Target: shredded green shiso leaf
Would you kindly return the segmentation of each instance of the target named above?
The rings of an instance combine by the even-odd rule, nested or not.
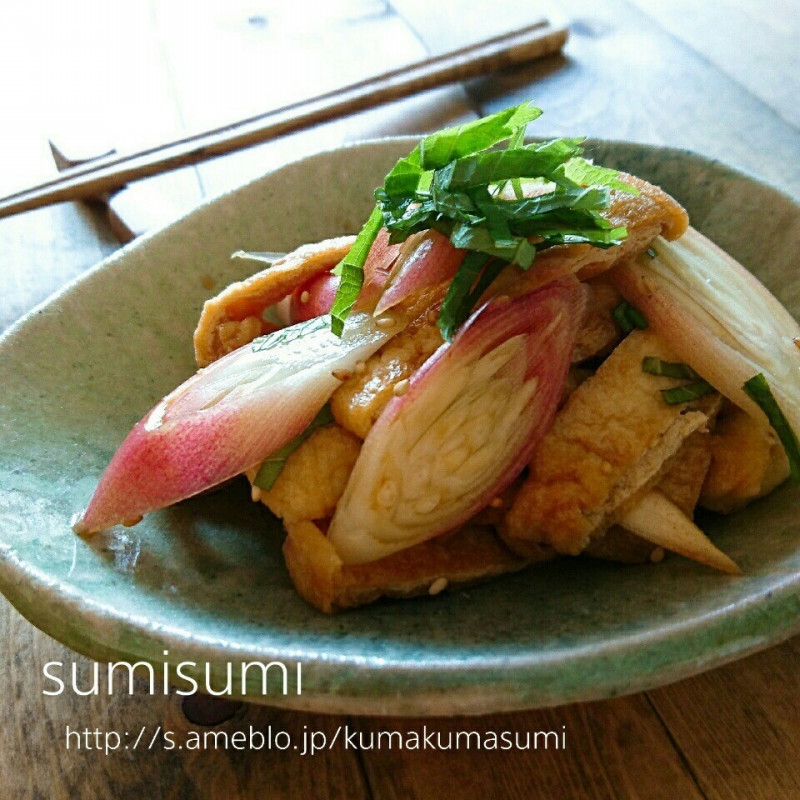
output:
[[[331,327],[334,334],[341,336],[345,321],[351,310],[357,298],[363,283],[363,267],[373,243],[381,227],[382,220],[380,210],[376,207],[365,224],[348,253],[335,269],[337,274],[341,276],[339,287],[331,311]]]
[[[759,373],[744,383],[743,389],[764,412],[770,424],[775,431],[782,445],[788,459],[792,478],[796,481],[800,481],[800,446],[796,435],[778,404],[763,373]]]
[[[681,362],[669,362],[653,356],[645,356],[642,361],[642,371],[649,374],[669,377],[694,381],[698,381],[702,379],[693,369],[686,364]]]
[[[701,380],[668,389],[661,390],[662,396],[667,404],[674,405],[690,402],[714,391],[713,387],[708,382]]]
[[[466,320],[481,295],[507,263],[499,259],[493,259],[483,252],[473,251],[467,254],[449,287],[441,308],[438,324],[443,338],[450,342],[455,332]]]
[[[333,423],[334,419],[329,404],[326,403],[305,430],[277,451],[263,461],[253,481],[254,485],[262,490],[269,491],[283,470],[289,456],[319,428]]]
[[[635,329],[646,329],[648,326],[647,320],[641,311],[628,302],[623,300],[616,306],[612,312],[613,317],[622,332],[626,334]]]
[[[687,364],[680,362],[669,362],[654,356],[644,356],[641,367],[643,372],[654,375],[686,380],[691,382],[668,389],[661,390],[662,397],[668,405],[677,405],[692,401],[714,391],[713,386],[703,379]]]
[[[526,102],[476,121],[439,131],[422,139],[410,154],[398,161],[375,193],[376,206],[349,253],[335,270],[342,278],[331,313],[333,332],[339,336],[363,284],[363,267],[368,253],[382,225],[389,231],[391,244],[401,242],[413,234],[430,228],[448,236],[453,246],[479,254],[466,257],[444,301],[438,323],[444,338],[449,341],[477,303],[478,298],[507,263],[528,270],[539,251],[558,245],[585,243],[602,248],[618,245],[628,235],[625,227],[615,227],[599,213],[609,207],[612,188],[636,194],[638,190],[621,180],[617,171],[597,166],[581,157],[583,139],[565,138],[524,145],[526,126],[543,112]],[[525,183],[536,183],[537,195],[525,198]],[[505,141],[506,149],[496,148]]]

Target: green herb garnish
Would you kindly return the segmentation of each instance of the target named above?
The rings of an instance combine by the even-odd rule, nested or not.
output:
[[[528,103],[524,103],[462,125],[444,129],[422,139],[418,148],[422,168],[427,170],[441,168],[456,159],[485,150],[518,134],[519,129],[523,131],[527,124],[541,116],[542,111]]]
[[[612,316],[623,333],[629,333],[634,329],[646,329],[648,325],[647,321],[642,312],[628,302],[623,300],[613,309]]]
[[[438,325],[448,341],[469,315],[483,292],[507,263],[528,270],[539,251],[558,245],[585,243],[600,247],[618,246],[628,233],[624,227],[614,227],[599,213],[609,207],[611,189],[639,193],[619,178],[619,172],[592,164],[581,157],[583,139],[565,138],[524,145],[526,125],[542,114],[541,110],[526,103],[460,126],[448,128],[423,138],[408,156],[399,160],[374,194],[378,204],[350,252],[337,269],[343,277],[332,310],[333,332],[340,336],[345,319],[355,303],[363,281],[363,263],[381,225],[387,227],[390,243],[399,243],[418,231],[433,229],[448,237],[454,247],[481,254],[464,259],[440,312]],[[535,196],[525,198],[525,185],[534,184]],[[506,141],[505,150],[496,147]]]
[[[345,321],[355,303],[363,283],[363,267],[371,247],[374,242],[381,227],[382,221],[380,210],[377,206],[372,213],[357,237],[349,252],[336,268],[337,272],[341,277],[339,285],[331,311],[331,329],[334,334],[341,336]]]
[[[584,186],[588,185],[605,186],[631,194],[638,195],[638,190],[631,185],[626,183],[619,178],[619,171],[590,163],[582,159],[571,159],[558,168],[557,174],[562,174],[570,183]]]
[[[439,325],[444,339],[450,341],[458,328],[469,317],[469,312],[485,289],[494,278],[499,270],[505,266],[504,262],[496,259],[490,263],[490,256],[480,252],[469,252],[449,287],[441,308]]]
[[[666,403],[670,405],[676,405],[692,401],[711,392],[715,389],[686,363],[666,361],[654,356],[645,356],[642,361],[642,371],[649,374],[692,381],[689,383],[660,391]]]
[[[276,452],[263,461],[253,481],[254,486],[266,491],[270,490],[281,473],[289,456],[319,428],[331,424],[334,420],[329,404],[326,403],[306,429]]]
[[[649,374],[669,377],[694,381],[702,380],[700,376],[687,364],[680,362],[669,362],[653,356],[645,356],[642,361],[642,371]]]
[[[788,459],[792,478],[796,481],[800,481],[800,446],[796,435],[779,406],[764,375],[759,373],[744,383],[743,389],[764,412],[770,424],[775,431],[782,445]]]
[[[580,139],[564,139],[526,147],[521,145],[515,149],[497,150],[470,155],[453,161],[436,171],[436,185],[441,189],[458,190],[484,186],[518,178],[533,178],[555,174],[555,170],[563,164],[564,160],[578,154],[581,150]]]
[[[715,390],[707,381],[701,380],[669,389],[660,390],[666,403],[670,405],[675,405],[693,401]]]

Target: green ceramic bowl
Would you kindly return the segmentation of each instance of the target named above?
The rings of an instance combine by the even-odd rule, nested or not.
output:
[[[163,395],[193,372],[191,336],[203,300],[242,274],[246,264],[228,259],[235,249],[288,250],[301,243],[357,229],[370,210],[372,192],[394,160],[412,147],[408,139],[367,143],[290,164],[205,205],[179,221],[126,247],[21,320],[0,342],[0,589],[33,624],[77,651],[97,659],[159,662],[196,662],[184,671],[202,677],[207,665],[218,681],[240,661],[283,662],[292,677],[302,663],[302,693],[290,679],[288,697],[275,670],[265,697],[256,673],[246,695],[251,700],[333,712],[411,714],[476,713],[518,709],[629,693],[685,677],[773,644],[800,630],[800,523],[797,516],[798,486],[788,485],[732,518],[707,518],[701,523],[745,571],[742,577],[726,577],[674,556],[658,566],[628,567],[569,558],[464,591],[411,601],[384,602],[329,618],[296,596],[282,562],[280,530],[262,507],[252,504],[244,482],[152,515],[134,529],[115,529],[86,542],[72,534],[69,518],[84,506],[108,460],[131,426]],[[753,270],[797,316],[800,307],[797,255],[800,250],[800,207],[780,193],[730,168],[686,152],[619,143],[598,143],[591,147],[598,162],[627,169],[665,187],[688,207],[694,224]]]

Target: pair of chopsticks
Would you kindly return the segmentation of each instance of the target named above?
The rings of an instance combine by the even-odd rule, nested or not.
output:
[[[64,201],[87,199],[118,189],[130,182],[201,162],[325,122],[384,104],[437,87],[470,79],[552,54],[560,50],[569,36],[565,28],[552,28],[547,20],[541,20],[524,28],[402,67],[366,80],[226,126],[172,141],[128,155],[111,154],[65,170],[57,177],[0,199],[0,218]]]

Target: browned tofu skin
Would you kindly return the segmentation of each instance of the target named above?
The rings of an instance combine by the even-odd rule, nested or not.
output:
[[[712,453],[712,434],[706,430],[700,430],[688,437],[657,484],[657,488],[691,520],[711,463]]]
[[[321,519],[331,516],[343,492],[361,448],[361,441],[339,426],[329,425],[318,429],[289,456],[280,474],[268,491],[262,491],[258,497],[277,516],[288,522],[306,519]]]
[[[789,466],[784,451],[772,430],[734,406],[730,406],[720,418],[711,440],[712,461],[700,498],[700,505],[722,513],[730,513],[742,508],[750,502],[771,492],[789,476]]]
[[[433,353],[443,342],[437,325],[422,318],[397,335],[366,361],[363,372],[354,375],[343,383],[334,393],[331,399],[331,407],[335,418],[344,428],[364,439],[386,405],[393,396],[394,386],[402,380],[410,377]]]
[[[242,281],[231,284],[218,295],[205,303],[194,336],[195,359],[199,367],[203,367],[252,340],[264,332],[263,311],[277,303],[315,275],[332,268],[347,254],[356,237],[344,236],[312,244],[304,245],[267,268]]]
[[[436,320],[446,289],[446,285],[438,285],[421,291],[419,295],[409,299],[406,304],[398,306],[393,312],[408,314],[412,320],[406,328],[394,337],[364,363],[363,369],[354,373],[338,387],[331,397],[331,408],[335,419],[340,425],[363,440],[393,395],[395,385],[413,374],[435,351],[443,342]]]
[[[590,540],[582,555],[598,559],[626,564],[640,564],[650,561],[658,560],[664,556],[663,548],[658,547],[633,533],[617,525],[612,525],[606,531]]]
[[[690,434],[705,427],[708,417],[703,400],[680,405],[667,405],[659,391],[677,384],[681,381],[642,373],[641,361],[647,355],[667,360],[677,360],[669,348],[651,331],[634,331],[617,347],[594,375],[575,390],[536,451],[529,474],[505,520],[506,532],[511,539],[531,540],[550,545],[563,554],[578,554],[588,545],[591,536],[602,532],[613,520],[613,511],[638,493],[654,486],[667,464]]]
[[[603,214],[614,226],[626,226],[629,235],[620,246],[604,250],[584,245],[589,248],[583,256],[576,271],[579,277],[584,280],[607,270],[613,262],[642,253],[659,234],[669,240],[678,239],[689,225],[688,216],[684,208],[659,187],[655,186],[640,178],[622,173],[620,177],[639,191],[637,195],[616,191],[612,192],[611,208]]]
[[[590,291],[586,314],[579,333],[572,359],[573,363],[579,363],[587,359],[608,354],[620,341],[622,334],[613,317],[613,312],[622,299],[615,288],[601,276],[585,283]]]
[[[529,562],[509,551],[489,527],[469,525],[453,533],[440,536],[373,562],[360,565],[344,565],[319,527],[310,521],[286,524],[287,534],[283,549],[286,564],[296,589],[305,600],[326,613],[368,603],[382,597],[406,597],[423,594],[436,594],[452,586],[484,580],[524,568]]]
[[[704,431],[697,431],[689,436],[664,472],[655,487],[691,519],[711,461],[710,433]],[[664,556],[662,549],[617,525],[613,525],[601,535],[592,538],[583,553],[588,556],[626,563],[639,563]]]

